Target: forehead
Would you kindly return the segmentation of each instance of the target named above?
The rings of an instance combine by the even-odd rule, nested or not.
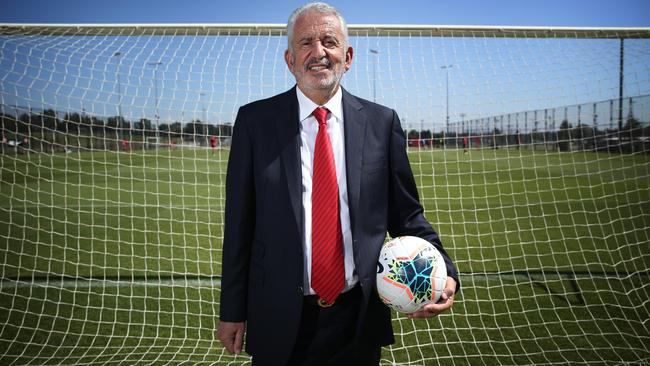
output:
[[[343,34],[342,27],[339,19],[335,15],[315,12],[308,12],[297,19],[294,26],[294,41],[307,38],[317,38],[328,35],[329,36],[336,36],[342,38]]]

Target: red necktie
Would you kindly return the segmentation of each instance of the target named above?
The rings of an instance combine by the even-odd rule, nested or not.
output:
[[[343,245],[339,209],[339,196],[334,157],[329,137],[327,133],[327,109],[320,107],[314,110],[313,115],[317,119],[319,126],[315,144],[313,168],[312,189],[312,273],[311,286],[318,295],[329,304],[332,304],[343,289],[345,284],[345,275],[343,253]]]

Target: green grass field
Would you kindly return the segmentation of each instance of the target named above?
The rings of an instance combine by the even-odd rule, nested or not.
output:
[[[396,344],[382,352],[382,364],[437,365],[537,365],[541,364],[588,365],[650,365],[650,154],[626,155],[587,152],[557,153],[529,150],[459,150],[413,151],[409,154],[426,212],[460,270],[462,287],[452,313],[433,319],[412,321],[395,315]],[[223,204],[227,151],[181,150],[120,153],[84,152],[0,156],[0,256],[2,280],[0,290],[0,365],[100,364],[121,365],[157,365],[242,364],[250,359],[227,355],[213,336],[218,322]]]

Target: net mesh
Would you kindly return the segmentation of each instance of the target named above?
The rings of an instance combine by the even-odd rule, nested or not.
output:
[[[646,29],[525,29],[350,26],[350,44],[355,49],[353,67],[342,80],[346,90],[397,110],[408,138],[408,153],[425,210],[461,273],[462,288],[452,312],[426,320],[412,320],[395,313],[392,319],[398,342],[382,351],[382,364],[531,365],[636,365],[650,362],[650,269],[650,31]],[[247,356],[229,356],[214,338],[218,315],[225,172],[232,126],[238,106],[290,89],[295,84],[282,59],[287,41],[280,26],[5,26],[0,27],[0,111],[2,139],[0,158],[0,364],[143,364],[250,364]]]

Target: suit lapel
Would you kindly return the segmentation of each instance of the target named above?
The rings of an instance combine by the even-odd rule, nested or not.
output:
[[[295,87],[282,95],[276,121],[277,125],[275,129],[277,134],[281,157],[287,179],[288,190],[292,209],[297,226],[298,232],[303,236],[302,184],[300,146],[301,144],[300,136],[298,104],[296,94]]]
[[[345,138],[346,168],[351,226],[354,234],[355,224],[359,201],[361,181],[362,161],[362,156],[367,118],[365,114],[361,112],[362,106],[356,98],[343,89],[343,97],[342,101],[343,105],[344,127]]]

